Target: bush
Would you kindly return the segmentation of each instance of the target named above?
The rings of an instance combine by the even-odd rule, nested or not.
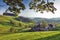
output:
[[[14,33],[15,31],[15,29],[11,27],[9,31],[9,32]]]

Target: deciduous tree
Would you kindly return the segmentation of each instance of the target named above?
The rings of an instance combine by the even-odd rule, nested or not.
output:
[[[54,6],[54,2],[49,2],[49,0],[32,0],[29,5],[31,10],[32,9],[36,10],[36,12],[41,11],[39,12],[43,13],[43,11],[47,11],[48,12],[49,11],[53,13],[54,13],[55,10],[56,12],[56,8]],[[53,1],[54,1],[55,0],[53,0]]]
[[[29,4],[30,9],[33,9],[37,11],[38,12],[39,10],[42,14],[45,10],[46,11],[48,12],[49,11],[53,13],[54,13],[55,10],[56,12],[56,8],[54,6],[54,2],[49,2],[49,0],[31,0],[31,1]],[[6,11],[10,10],[8,11],[15,13],[17,16],[20,12],[20,11],[25,9],[25,5],[23,3],[24,0],[2,0],[9,6],[8,9]],[[30,1],[30,0],[29,0],[29,1]]]
[[[23,2],[23,0],[2,0],[9,6],[8,9],[6,11],[10,10],[8,11],[15,13],[17,16],[20,12],[20,10],[24,10],[25,9],[25,5],[21,2]]]

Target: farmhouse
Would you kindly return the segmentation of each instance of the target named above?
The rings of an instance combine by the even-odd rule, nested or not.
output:
[[[49,25],[45,27],[41,27],[41,24],[37,24],[39,25],[35,25],[35,27],[32,27],[30,31],[46,31],[55,29],[55,25],[51,24],[47,24]]]
[[[31,30],[32,31],[40,31],[40,24],[36,25],[34,26],[36,27],[32,27]]]
[[[53,24],[47,24],[49,25],[48,28],[50,30],[55,29],[55,25]]]

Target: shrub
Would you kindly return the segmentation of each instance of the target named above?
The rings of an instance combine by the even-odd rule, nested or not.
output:
[[[13,33],[14,31],[15,33],[15,29],[11,27],[9,31]]]

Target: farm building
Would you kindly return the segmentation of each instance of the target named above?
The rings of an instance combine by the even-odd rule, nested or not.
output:
[[[46,31],[50,30],[55,29],[56,26],[52,24],[47,24],[49,25],[45,27],[41,27],[41,24],[39,24],[34,27],[32,27],[30,31]]]

